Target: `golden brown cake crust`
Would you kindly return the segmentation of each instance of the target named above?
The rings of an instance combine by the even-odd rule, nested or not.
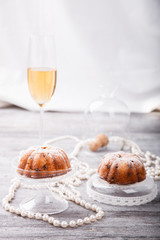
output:
[[[35,178],[40,178],[53,177],[58,175],[62,175],[66,173],[71,170],[70,162],[66,153],[61,149],[60,148],[47,146],[48,147],[33,147],[24,151],[20,159],[17,171],[19,174],[24,175],[28,177]]]
[[[98,172],[100,177],[106,180],[107,182],[117,184],[130,184],[143,181],[146,177],[146,172],[142,161],[138,155],[131,153],[126,153],[121,151],[119,152],[113,153],[109,153],[104,156],[98,168]]]

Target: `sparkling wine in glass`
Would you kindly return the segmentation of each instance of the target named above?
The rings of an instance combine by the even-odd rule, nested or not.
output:
[[[40,109],[40,144],[42,144],[43,138],[43,119],[44,105],[48,102],[49,102],[55,90],[56,82],[56,77],[57,73],[56,66],[55,42],[53,36],[39,35],[33,35],[30,37],[29,46],[29,54],[28,73],[27,71],[28,77],[28,84],[31,95],[38,105],[39,105]]]

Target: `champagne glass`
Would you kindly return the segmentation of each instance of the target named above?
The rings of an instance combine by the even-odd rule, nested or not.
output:
[[[51,98],[55,90],[56,82],[56,76],[57,74],[56,65],[55,41],[53,36],[45,35],[31,35],[29,42],[29,47],[28,68],[28,84],[30,93],[32,97],[40,107],[40,144],[42,144],[43,138],[43,120],[44,106]]]

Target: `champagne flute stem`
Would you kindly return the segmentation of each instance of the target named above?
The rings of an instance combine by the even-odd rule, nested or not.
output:
[[[43,143],[43,139],[44,127],[44,121],[43,123],[44,119],[44,109],[41,105],[40,108],[40,124],[39,137],[40,145],[44,144]]]

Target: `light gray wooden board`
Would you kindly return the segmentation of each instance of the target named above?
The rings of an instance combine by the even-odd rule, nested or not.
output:
[[[49,224],[42,221],[32,220],[16,216],[5,211],[0,206],[0,239],[39,239],[43,238],[48,239],[108,239],[160,239],[160,194],[159,192],[157,198],[153,201],[145,205],[130,207],[120,207],[101,204],[105,212],[105,216],[101,221],[97,221],[93,224],[85,225],[81,227],[73,229],[68,228],[66,229],[56,228]],[[1,165],[0,170],[0,183],[1,181],[0,196],[1,200],[7,194],[10,183],[10,179],[14,176],[13,160],[21,150],[33,145],[38,145],[39,114],[12,107],[13,108],[0,109],[0,161]],[[129,131],[121,134],[137,142],[143,151],[149,150],[160,156],[160,114],[156,113],[151,114],[132,114]],[[74,135],[80,138],[88,137],[90,135],[87,131],[87,127],[82,113],[69,113],[45,112],[45,140],[66,134]],[[83,218],[86,214],[90,215],[93,212],[87,211],[73,203],[69,203],[69,208],[65,212],[58,215],[57,218],[70,220],[72,219]],[[97,153],[89,153],[86,149],[79,154],[79,159],[87,162],[93,167],[97,167],[102,157],[107,150],[106,149]],[[72,149],[75,142],[69,141],[57,144],[64,148],[69,153]],[[85,181],[80,188],[83,197],[93,203],[94,201],[87,197]],[[22,197],[20,192],[17,192],[17,201]],[[160,193],[160,182],[158,180],[157,185]],[[112,150],[118,150],[115,145]],[[109,145],[108,150],[112,149]]]

